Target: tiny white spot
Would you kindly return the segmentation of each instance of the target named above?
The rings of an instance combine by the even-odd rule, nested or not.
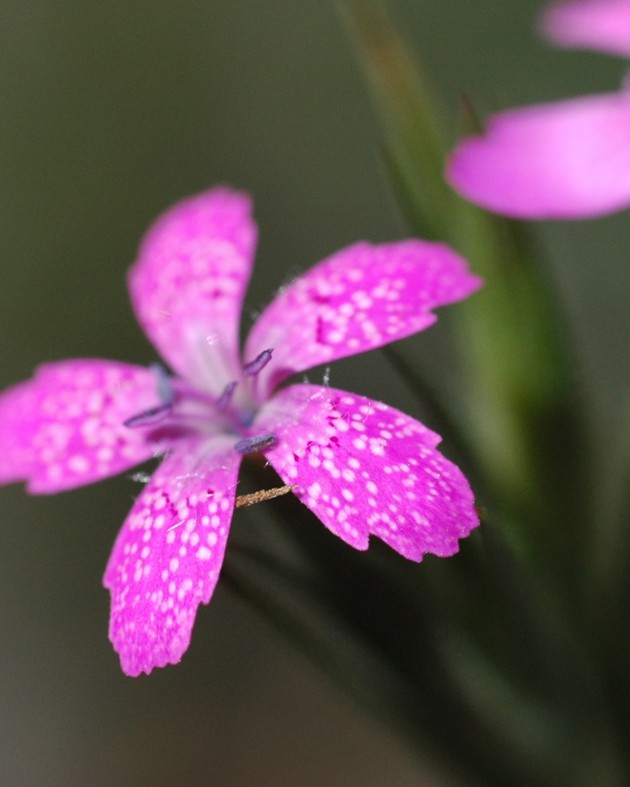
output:
[[[73,455],[68,461],[68,467],[74,472],[78,474],[82,474],[86,473],[89,469],[89,464],[87,460],[83,456],[79,455]]]

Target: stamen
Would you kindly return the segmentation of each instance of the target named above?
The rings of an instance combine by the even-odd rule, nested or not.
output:
[[[271,360],[273,349],[267,349],[262,352],[252,361],[246,364],[243,368],[243,372],[245,376],[252,376],[258,374],[269,362]]]
[[[172,408],[171,404],[167,403],[149,409],[131,417],[122,423],[129,428],[133,428],[151,426],[162,422],[171,414]]]
[[[233,394],[237,386],[237,382],[233,381],[228,384],[216,402],[216,406],[219,412],[224,412],[227,408],[232,400]]]
[[[250,438],[246,438],[236,443],[234,447],[237,452],[245,455],[246,454],[257,452],[267,448],[275,446],[279,440],[274,434],[268,434]]]
[[[172,404],[175,396],[174,390],[167,372],[165,368],[158,362],[151,364],[150,367],[156,378],[156,385],[159,399],[164,404]]]

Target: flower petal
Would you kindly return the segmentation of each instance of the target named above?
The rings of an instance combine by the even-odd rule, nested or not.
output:
[[[0,485],[25,480],[32,474],[35,463],[35,455],[31,444],[33,431],[31,423],[38,399],[36,387],[31,380],[13,386],[0,394]]]
[[[251,201],[247,195],[219,187],[180,202],[163,214],[151,228],[142,242],[138,258],[129,275],[131,299],[141,326],[167,362],[183,376],[205,390],[218,395],[238,374],[238,346],[240,313],[245,289],[249,280],[258,231],[251,217]]]
[[[375,348],[425,329],[435,321],[433,308],[465,298],[480,286],[480,280],[469,272],[465,261],[445,245],[418,240],[378,245],[361,242],[342,250],[321,262],[280,292],[254,325],[246,345],[245,360],[256,358],[265,349],[273,348],[273,357],[257,379],[259,400],[289,375],[329,361]]]
[[[541,16],[540,25],[541,32],[554,43],[560,46],[593,49],[620,55],[626,57],[630,57],[630,3],[626,0],[569,0],[552,4]]]
[[[0,484],[27,479],[30,492],[37,493],[50,493],[85,485],[120,472],[153,456],[154,450],[144,437],[141,430],[133,430],[123,426],[126,419],[157,402],[156,378],[150,370],[112,361],[79,359],[47,364],[38,369],[33,379],[8,389],[0,397]]]
[[[209,439],[194,438],[180,444],[176,452],[164,460],[134,505],[117,539],[104,576],[104,584],[111,592],[110,640],[119,654],[123,671],[131,677],[179,661],[189,645],[198,604],[209,602],[216,584],[223,559],[233,508],[240,457],[233,449],[233,440],[220,437]]]
[[[586,218],[619,210],[630,203],[630,92],[587,97],[511,110],[495,115],[490,119],[485,136],[465,138],[455,149],[447,168],[447,178],[456,190],[469,200],[498,213],[530,219],[555,218]]]
[[[479,524],[470,487],[460,470],[436,450],[440,437],[414,419],[384,404],[331,388],[308,385],[295,385],[282,390],[261,411],[257,425],[276,434],[279,444],[266,452],[267,459],[287,484],[298,485],[295,493],[321,520],[328,529],[357,549],[367,549],[369,535],[376,535],[399,553],[412,560],[420,561],[426,552],[448,557],[458,551],[458,541]]]

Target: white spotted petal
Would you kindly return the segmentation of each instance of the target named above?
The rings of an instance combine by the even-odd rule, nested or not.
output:
[[[140,324],[162,356],[174,370],[206,391],[218,395],[238,373],[238,346],[240,315],[244,294],[250,277],[258,232],[251,216],[251,199],[246,195],[221,186],[181,201],[164,213],[149,230],[142,242],[137,260],[128,275],[131,299]]]
[[[386,405],[361,396],[326,387],[307,385],[295,385],[282,390],[262,410],[256,424],[277,434],[278,444],[265,455],[286,484],[297,485],[295,493],[332,532],[357,549],[367,549],[370,535],[375,535],[408,559],[420,561],[426,552],[445,557],[458,552],[458,540],[468,535],[479,523],[470,486],[461,471],[438,451],[439,436],[412,418]]]
[[[140,432],[128,429],[123,425],[126,419],[156,404],[158,400],[154,374],[147,369],[123,363],[93,359],[77,359],[42,365],[32,379],[0,393],[0,445],[2,452],[0,463],[0,483],[27,479],[29,491],[35,493],[52,493],[85,485],[118,473],[152,457],[156,450]]]
[[[176,453],[165,459],[135,503],[117,539],[104,576],[104,585],[111,591],[110,639],[120,657],[123,671],[130,676],[151,672],[152,668],[178,663],[188,647],[198,606],[210,600],[219,576],[233,510],[240,456],[233,449],[234,440],[223,436],[210,439],[194,438],[180,444]]]
[[[261,400],[288,376],[324,363],[379,347],[427,328],[436,320],[433,308],[463,299],[480,287],[482,280],[470,273],[466,261],[444,244],[413,239],[395,243],[377,245],[361,242],[337,252],[315,266],[282,290],[271,304],[265,309],[252,329],[246,344],[245,358],[254,358],[267,348],[274,348],[273,358],[258,377],[258,395]]]

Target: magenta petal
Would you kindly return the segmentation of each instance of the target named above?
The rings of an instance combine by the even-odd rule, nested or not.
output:
[[[32,422],[39,399],[36,386],[31,380],[14,386],[0,393],[0,485],[26,480],[33,472],[37,459],[32,446],[33,426]]]
[[[287,484],[297,485],[296,494],[321,520],[327,528],[357,549],[367,549],[370,534],[377,536],[402,555],[419,562],[426,552],[448,557],[458,551],[458,541],[479,524],[470,487],[463,474],[435,448],[441,438],[414,419],[388,406],[357,395],[325,387],[306,385],[295,385],[280,391],[262,410],[256,425],[273,433],[278,437],[278,446],[266,452],[267,459]]]
[[[51,493],[88,484],[120,472],[153,456],[154,450],[146,441],[140,430],[131,430],[123,425],[126,419],[157,403],[156,377],[147,369],[110,361],[82,359],[48,364],[39,368],[32,380],[19,384],[0,395],[0,483],[27,479],[30,492]]]
[[[555,218],[584,218],[616,211],[630,204],[630,93],[620,93],[588,97],[511,110],[495,115],[490,119],[485,136],[465,138],[456,148],[448,164],[447,179],[465,198],[498,213],[530,219]]]
[[[251,217],[251,201],[247,195],[219,187],[181,201],[161,216],[148,232],[141,245],[138,259],[129,274],[130,293],[139,322],[160,353],[176,371],[205,390],[218,395],[237,375],[240,312],[245,290],[250,276],[257,235],[256,227]]]
[[[480,287],[480,280],[469,272],[466,262],[446,245],[418,240],[373,246],[366,242],[357,243],[324,260],[282,290],[254,325],[246,345],[245,360],[254,359],[265,349],[273,348],[273,358],[259,375],[261,398],[289,375],[329,361],[373,349],[423,330],[437,320],[432,309],[464,298]]]
[[[216,585],[223,559],[233,508],[240,457],[233,449],[233,439],[221,437],[208,439],[195,438],[180,444],[176,453],[164,460],[134,505],[117,539],[104,576],[104,584],[111,592],[110,640],[120,656],[123,672],[132,676],[179,661],[188,647],[198,606],[209,601]]]
[[[554,43],[561,46],[599,50],[630,58],[630,2],[626,0],[568,0],[553,4],[541,15],[540,26],[541,32]]]

